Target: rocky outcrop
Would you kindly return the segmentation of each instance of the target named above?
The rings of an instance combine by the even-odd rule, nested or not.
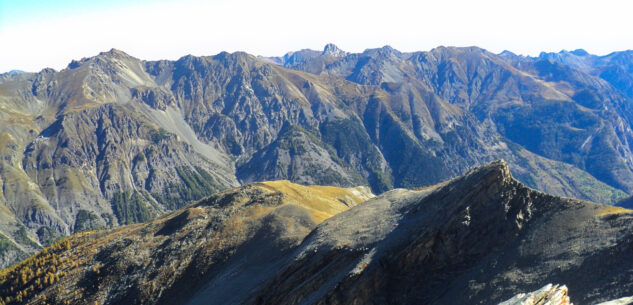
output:
[[[321,55],[324,56],[339,57],[343,57],[347,55],[348,53],[342,50],[337,46],[331,43],[327,43]]]
[[[568,295],[568,290],[566,286],[548,284],[540,289],[532,292],[518,294],[506,301],[500,303],[497,305],[535,305],[539,304],[562,305],[574,305],[572,304]],[[624,305],[633,304],[633,297],[626,297],[600,303],[594,305]]]
[[[539,304],[562,305],[573,305],[570,300],[567,287],[563,285],[563,286],[548,284],[540,289],[532,292],[518,294],[506,301],[500,303],[497,305],[535,305]]]

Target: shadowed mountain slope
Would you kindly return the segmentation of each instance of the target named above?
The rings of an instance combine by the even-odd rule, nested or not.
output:
[[[395,189],[374,198],[367,188],[306,187],[283,181],[251,184],[223,192],[147,223],[73,236],[1,274],[0,289],[14,300],[22,292],[23,300],[45,299],[52,304],[82,304],[96,301],[100,304],[206,304],[211,301],[223,304],[349,304],[355,302],[374,304],[495,304],[511,298],[518,293],[539,289],[543,282],[566,282],[571,298],[581,305],[633,295],[632,234],[631,210],[548,195],[526,187],[512,177],[506,163],[499,161],[472,170],[463,176],[439,185],[416,190]]]
[[[314,304],[347,304],[353,301],[380,304],[487,304],[502,301],[523,290],[537,289],[544,282],[565,282],[570,288],[572,298],[581,304],[625,296],[633,294],[633,286],[628,284],[633,276],[633,268],[628,259],[631,254],[631,214],[629,210],[547,195],[527,188],[511,177],[508,167],[504,163],[496,162],[472,171],[461,177],[438,187],[418,191],[394,190],[325,221],[310,234],[295,253],[294,259],[252,301],[261,304],[299,304],[307,300]]]

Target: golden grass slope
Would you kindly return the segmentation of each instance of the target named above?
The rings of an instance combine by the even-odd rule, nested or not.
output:
[[[306,186],[293,183],[287,180],[280,180],[278,181],[272,181],[257,183],[255,185],[267,188],[267,189],[284,194],[284,203],[297,205],[306,208],[310,210],[316,223],[320,223],[326,219],[346,210],[358,204],[374,197],[368,187],[343,188],[331,186]]]
[[[375,196],[367,187],[344,188],[328,186],[306,186],[284,181],[271,181],[250,184],[227,190],[160,217],[147,223],[129,225],[107,230],[77,233],[48,247],[24,261],[0,272],[0,305],[29,303],[54,304],[102,304],[112,300],[111,290],[121,278],[119,271],[138,266],[143,266],[159,275],[152,277],[144,273],[126,275],[129,281],[138,284],[148,296],[160,295],[151,287],[162,287],[167,290],[175,283],[187,280],[186,271],[190,264],[199,264],[201,268],[212,268],[215,264],[236,254],[243,245],[257,243],[258,232],[272,230],[280,245],[297,245],[318,223]],[[170,264],[153,266],[155,256],[168,255]],[[78,285],[81,279],[95,281],[87,285]],[[116,262],[104,265],[104,261]]]
[[[631,210],[619,207],[606,205],[601,205],[602,209],[596,215],[596,217],[598,217],[615,214],[628,213],[633,213],[633,210]]]

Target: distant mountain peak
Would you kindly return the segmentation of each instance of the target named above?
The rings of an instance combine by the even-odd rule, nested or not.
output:
[[[560,56],[570,56],[570,55],[582,57],[588,56],[592,55],[583,49],[576,49],[571,51],[564,49],[556,53],[557,52],[543,52],[545,51],[540,52],[538,58],[549,58],[551,59],[556,58],[560,58]]]
[[[339,47],[332,43],[327,43],[329,44],[326,44],[322,53],[322,55],[326,56],[339,57],[343,57],[347,55],[347,52],[343,51]]]
[[[67,69],[74,69],[78,68],[84,64],[84,63],[96,60],[99,61],[110,61],[114,59],[122,60],[133,59],[137,59],[123,51],[113,48],[108,51],[100,52],[97,56],[83,58],[80,60],[73,60],[68,64]]]
[[[113,48],[106,52],[102,52],[98,55],[102,56],[105,55],[115,56],[119,56],[130,57],[130,55],[129,55],[123,51]]]
[[[381,48],[382,50],[387,52],[390,53],[399,52],[391,46],[390,45],[386,45]]]
[[[564,49],[558,52],[558,54],[565,55],[565,54],[569,54],[577,56],[587,56],[591,54],[587,52],[587,51],[581,48],[577,49],[570,51]],[[541,54],[555,54],[553,53],[549,53],[541,52]]]
[[[585,50],[583,49],[576,49],[576,50],[569,52],[571,53],[578,56],[586,56],[590,54]]]
[[[6,72],[10,75],[15,75],[25,73],[25,71],[19,70],[11,70],[8,72]]]
[[[386,57],[393,56],[398,57],[402,55],[402,53],[396,49],[395,49],[389,45],[387,45],[377,48],[367,49],[362,53],[366,55],[377,56],[381,57],[384,56],[388,56]]]

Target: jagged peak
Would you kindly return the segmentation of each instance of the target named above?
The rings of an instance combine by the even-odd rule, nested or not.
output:
[[[570,52],[571,53],[578,56],[586,56],[590,54],[585,50],[583,49],[577,49]]]
[[[48,67],[43,69],[39,72],[41,73],[46,74],[52,74],[58,72],[55,69]]]
[[[68,64],[67,69],[74,69],[79,67],[83,65],[84,63],[89,62],[100,61],[104,61],[108,62],[114,59],[121,60],[138,60],[138,59],[118,49],[113,48],[108,51],[101,52],[97,55],[92,57],[83,58],[80,60],[73,60]]]
[[[138,59],[120,50],[113,48],[108,51],[99,53],[96,57],[88,58],[88,60],[93,59],[100,59],[110,61],[114,59],[117,60],[138,60]]]
[[[326,44],[322,53],[322,55],[326,56],[339,57],[343,57],[347,55],[347,52],[344,51],[334,44],[333,43],[330,43]]]
[[[178,65],[184,65],[192,67],[196,67],[200,68],[214,63],[224,65],[230,65],[228,66],[237,65],[250,65],[257,62],[262,62],[267,63],[268,61],[254,56],[245,52],[239,51],[231,53],[232,52],[223,51],[215,55],[207,56],[198,56],[189,54],[178,59],[175,63]]]
[[[398,50],[394,48],[389,45],[386,45],[379,49],[382,51],[386,53],[386,54],[400,56],[402,53]]]
[[[385,51],[392,52],[397,50],[392,47],[393,46],[388,45],[384,45],[381,49]]]
[[[131,57],[130,55],[120,50],[113,48],[108,51],[99,53],[99,56],[109,55],[110,56],[120,56]]]
[[[567,56],[571,55],[581,57],[591,56],[591,54],[585,50],[581,48],[570,51],[565,49],[561,50],[558,52],[546,52],[544,51],[540,52],[538,57],[536,58],[557,58],[563,56]]]
[[[376,56],[381,57],[401,57],[402,53],[396,49],[395,49],[389,45],[385,45],[385,46],[378,48],[365,49],[362,54],[364,55],[368,55],[374,57]]]
[[[238,51],[230,53],[230,52],[223,51],[212,57],[215,60],[226,61],[224,60],[235,61],[250,61],[257,60],[257,57],[242,51]]]
[[[504,159],[500,159],[488,163],[481,166],[480,168],[489,168],[498,170],[508,174],[508,176],[510,172],[509,170],[509,166],[505,160]]]
[[[540,53],[538,57],[549,57],[563,55],[568,55],[583,56],[587,56],[591,55],[590,53],[585,50],[581,48],[573,50],[570,51],[565,49],[561,50],[556,53],[557,52],[544,52],[546,51],[540,52]]]
[[[300,49],[302,50],[288,52],[281,58],[282,62],[287,63],[293,63],[304,62],[308,59],[317,57],[323,54],[323,52],[315,51],[317,50],[307,49]]]
[[[188,55],[185,55],[176,60],[176,62],[189,61],[196,60],[194,59],[200,58],[191,54],[186,54]],[[219,53],[219,54],[215,56],[217,56],[223,53]]]
[[[438,60],[447,60],[453,58],[462,57],[457,61],[469,60],[488,57],[489,59],[493,59],[497,56],[508,57],[515,57],[516,55],[508,51],[507,50],[499,54],[495,54],[490,52],[485,49],[475,46],[438,46],[425,53],[425,55],[429,55],[433,57]]]
[[[466,178],[474,176],[480,177],[483,176],[496,179],[505,181],[513,178],[509,166],[504,159],[493,161],[483,165],[473,168],[466,173],[462,178]]]
[[[547,57],[547,56],[552,53],[550,53],[543,51],[541,51],[537,57],[538,58],[543,58]]]
[[[83,62],[85,62],[86,59],[84,57],[84,59],[77,61],[79,60],[74,60],[74,59],[68,64],[67,68],[70,69],[74,69],[80,67]]]

